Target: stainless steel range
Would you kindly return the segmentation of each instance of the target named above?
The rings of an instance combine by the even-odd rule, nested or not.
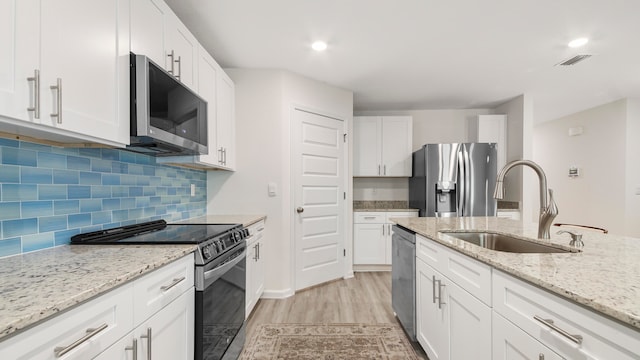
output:
[[[197,244],[198,248],[195,254],[195,360],[237,359],[244,345],[245,337],[245,330],[246,246],[245,239],[248,235],[248,229],[244,229],[241,224],[168,224],[163,220],[143,223],[76,235],[71,238],[71,244],[94,244],[98,245],[113,244]]]

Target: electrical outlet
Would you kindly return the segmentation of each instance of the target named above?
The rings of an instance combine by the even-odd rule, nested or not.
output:
[[[196,194],[196,189],[195,184],[190,184],[190,193],[191,197],[195,196]]]

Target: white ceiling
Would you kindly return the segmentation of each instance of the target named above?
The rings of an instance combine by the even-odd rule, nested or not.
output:
[[[284,69],[352,91],[354,95],[354,110],[390,110],[490,108],[525,93],[533,99],[535,122],[546,121],[625,97],[640,97],[640,1],[636,0],[166,0],[204,46],[223,67]],[[554,65],[579,53],[594,54],[591,58],[573,66],[563,67]],[[589,37],[590,43],[578,50],[568,48],[566,44],[576,37]],[[325,40],[329,47],[323,54],[311,50],[310,45],[314,40]]]

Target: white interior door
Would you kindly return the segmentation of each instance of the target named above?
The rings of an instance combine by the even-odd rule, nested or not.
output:
[[[345,176],[344,171],[344,144],[343,137],[345,125],[343,121],[297,109],[293,113],[294,127],[294,185],[295,191],[293,212],[295,220],[294,240],[295,244],[295,286],[297,290],[342,277],[344,273],[344,204],[343,193]]]

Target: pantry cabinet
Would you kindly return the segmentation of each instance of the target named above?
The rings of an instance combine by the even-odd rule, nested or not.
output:
[[[195,91],[197,90],[197,78],[198,50],[199,44],[197,40],[163,0],[131,0],[131,52],[146,56],[172,74],[183,83]]]
[[[264,248],[265,242],[264,235],[265,221],[263,220],[248,227],[250,236],[247,240],[248,247],[246,261],[246,282],[245,317],[248,318],[264,291],[265,271],[265,253]]]
[[[354,163],[353,176],[360,177],[412,177],[412,117],[408,116],[355,116],[353,123],[353,157]]]
[[[55,2],[39,0],[0,0],[4,30],[0,36],[3,46],[0,63],[4,65],[0,79],[0,100],[2,115],[0,131],[37,137],[60,142],[95,142],[118,146],[128,144],[129,137],[129,4],[127,0],[107,1],[60,0]]]
[[[392,249],[392,232],[391,228],[393,223],[390,219],[395,217],[399,218],[406,217],[418,217],[418,211],[390,211],[388,212],[354,212],[354,242],[353,261],[354,265],[391,265]]]

